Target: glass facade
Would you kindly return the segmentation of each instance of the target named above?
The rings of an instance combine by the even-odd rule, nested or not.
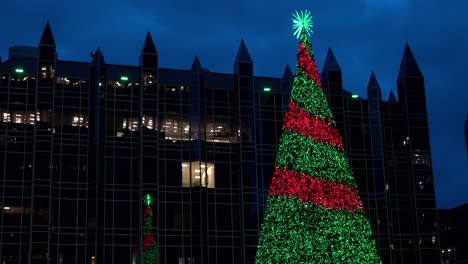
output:
[[[329,51],[322,74],[324,86],[333,112],[337,119],[337,125],[345,141],[345,148],[350,159],[362,198],[373,229],[375,238],[384,263],[434,263],[440,261],[440,250],[439,231],[435,201],[435,197],[430,150],[429,135],[425,97],[424,80],[408,45],[404,53],[397,82],[399,101],[392,94],[388,101],[383,101],[380,87],[373,73],[370,78],[367,90],[367,100],[363,100],[342,89],[341,71],[332,52]],[[343,115],[344,121],[339,120]]]
[[[174,70],[159,68],[157,53],[150,35],[146,38],[138,66],[106,64],[100,50],[94,51],[91,63],[64,61],[56,59],[56,47],[48,24],[35,51],[22,52],[18,46],[8,60],[0,64],[0,179],[2,183],[0,229],[0,263],[132,263],[134,252],[142,238],[143,198],[146,193],[153,195],[154,233],[160,247],[160,263],[254,263],[258,235],[270,180],[273,173],[277,147],[293,77],[288,67],[282,78],[257,77],[245,44],[241,43],[232,74],[213,73],[203,69],[197,57],[190,70]],[[400,102],[382,102],[378,85],[369,88],[369,100],[354,98],[342,88],[340,70],[325,67],[323,77],[330,104],[346,147],[382,255],[387,263],[424,263],[437,257],[438,238],[426,113],[424,102],[415,101],[416,106],[400,103],[422,97],[424,90],[422,81],[408,79],[399,91]]]
[[[465,242],[468,235],[468,229],[466,224],[468,221],[468,203],[455,208],[449,209],[439,209],[438,213],[440,225],[441,247],[442,258],[444,262],[442,263],[463,263],[468,261],[468,244]]]
[[[468,113],[467,116],[465,124],[465,140],[467,155],[467,160],[468,158]]]

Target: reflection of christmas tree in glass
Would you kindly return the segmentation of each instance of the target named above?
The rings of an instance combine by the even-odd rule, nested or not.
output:
[[[307,35],[312,25],[310,12],[295,13],[294,24],[295,34],[301,38],[298,55],[298,61],[288,111],[285,116],[282,134],[276,160],[276,167],[269,190],[269,195],[260,234],[256,260],[256,264],[275,263],[381,263],[369,223],[365,215],[362,201],[359,196],[351,169],[343,148],[343,144],[322,88],[312,49]]]
[[[159,255],[159,251],[157,243],[153,234],[153,213],[151,208],[152,198],[150,194],[145,195],[145,200],[146,208],[144,214],[144,225],[142,231],[143,235],[142,250],[142,264],[154,264],[158,263]],[[134,251],[133,255],[134,263],[139,263],[139,251],[138,244]]]

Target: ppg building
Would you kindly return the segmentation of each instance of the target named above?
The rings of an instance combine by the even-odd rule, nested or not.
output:
[[[160,263],[253,263],[269,184],[274,170],[276,151],[294,75],[287,66],[281,78],[254,76],[254,65],[244,42],[240,43],[232,74],[209,72],[196,57],[190,69],[173,69],[159,68],[157,51],[149,32],[144,42],[138,66],[107,64],[100,49],[94,52],[89,62],[68,61],[57,59],[56,46],[51,29],[48,23],[37,47],[12,46],[8,59],[0,62],[0,178],[1,182],[0,253],[1,263],[132,263],[134,251],[138,244],[143,222],[142,210],[144,196],[149,193],[153,198],[154,236],[159,246]],[[384,101],[378,82],[373,74],[368,82],[368,99],[363,99],[343,89],[340,66],[329,49],[322,73],[323,86],[343,140],[384,263],[435,263],[439,258],[439,242],[424,84],[424,80],[410,48],[406,45],[397,82],[399,99],[392,93]]]

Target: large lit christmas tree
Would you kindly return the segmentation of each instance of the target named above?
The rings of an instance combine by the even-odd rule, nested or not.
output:
[[[154,233],[153,220],[153,214],[151,206],[152,198],[150,194],[146,194],[145,199],[146,208],[144,214],[144,224],[142,232],[143,233],[142,252],[142,264],[157,264],[159,259],[159,251],[157,243],[153,234]],[[139,249],[137,245],[134,251],[133,256],[133,263],[139,263]]]
[[[295,34],[300,40],[297,65],[287,113],[284,119],[282,134],[276,160],[276,166],[270,187],[266,208],[260,234],[256,260],[256,264],[276,263],[280,264],[311,263],[381,263],[372,234],[371,228],[365,213],[347,157],[331,111],[322,87],[312,48],[308,38],[312,25],[312,17],[307,10],[293,15]]]

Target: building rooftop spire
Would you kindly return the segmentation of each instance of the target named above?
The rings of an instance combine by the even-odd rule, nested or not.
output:
[[[103,55],[99,47],[98,47],[96,51],[93,54],[92,52],[92,56],[93,58],[92,63],[96,65],[104,65],[105,63]]]
[[[293,75],[291,70],[288,64],[287,64],[284,71],[282,78],[284,80],[291,80],[293,79]]]
[[[150,32],[148,31],[146,36],[143,48],[142,53],[149,54],[157,54],[157,51],[154,43]]]
[[[195,58],[192,65],[191,70],[191,71],[198,72],[202,72],[202,67],[198,57],[199,56],[195,56]]]
[[[323,70],[324,71],[330,70],[334,70],[341,71],[340,67],[333,52],[331,48],[329,48],[327,54],[324,65]]]
[[[378,82],[375,76],[374,72],[372,72],[368,83],[368,89],[376,88],[380,89],[379,83]]]
[[[248,63],[252,63],[252,59],[251,58],[247,48],[243,39],[242,38],[238,52],[236,58],[236,63],[246,62]]]
[[[408,43],[406,43],[401,63],[399,71],[398,80],[402,80],[403,78],[407,76],[411,76],[422,77],[422,74],[413,54],[410,48]]]
[[[368,96],[369,100],[374,99],[381,101],[382,96],[381,95],[381,89],[379,84],[375,76],[374,72],[372,72],[369,81],[367,91]]]
[[[391,90],[389,95],[388,102],[396,103],[397,101],[396,97],[393,92],[393,90]]]
[[[46,25],[43,31],[40,41],[39,45],[50,45],[55,46],[55,42],[51,29],[49,21],[47,21]]]

